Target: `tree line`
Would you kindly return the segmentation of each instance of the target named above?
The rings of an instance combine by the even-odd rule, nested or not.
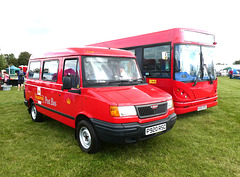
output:
[[[233,63],[234,64],[240,64],[240,60],[238,60]]]
[[[5,69],[8,67],[13,65],[17,67],[21,65],[28,65],[28,62],[31,55],[29,52],[21,52],[18,58],[15,57],[14,54],[10,53],[12,54],[0,54],[0,70]]]

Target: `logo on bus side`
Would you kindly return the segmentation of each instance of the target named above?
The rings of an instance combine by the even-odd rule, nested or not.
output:
[[[71,101],[68,97],[66,100],[67,104],[71,104]]]

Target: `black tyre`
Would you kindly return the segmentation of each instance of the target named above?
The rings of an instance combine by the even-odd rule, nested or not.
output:
[[[88,154],[96,153],[100,150],[101,146],[101,144],[92,126],[89,122],[85,120],[81,120],[78,124],[76,132],[77,134],[77,140],[81,149],[85,152],[90,153]]]
[[[39,122],[43,121],[42,114],[38,112],[34,103],[32,103],[31,106],[30,111],[31,117],[34,122]]]

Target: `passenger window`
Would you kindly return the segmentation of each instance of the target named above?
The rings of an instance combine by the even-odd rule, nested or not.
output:
[[[58,60],[53,60],[49,61],[45,61],[43,64],[43,74],[42,79],[48,81],[56,82],[57,81],[58,71]]]
[[[28,78],[31,79],[37,79],[38,81],[40,74],[40,63],[41,65],[40,61],[35,61],[37,62],[31,62],[29,66]]]
[[[163,78],[170,78],[170,69],[171,65],[170,60],[170,45],[162,45],[164,46],[159,46],[144,48],[144,53],[143,66],[144,74],[147,76]]]
[[[80,86],[80,80],[79,67],[79,63],[77,58],[72,58],[74,59],[66,59],[64,63],[64,69],[63,76],[67,76],[71,77],[72,84],[72,88],[79,88]]]

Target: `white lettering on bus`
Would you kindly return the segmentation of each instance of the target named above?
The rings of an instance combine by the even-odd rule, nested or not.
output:
[[[57,106],[56,101],[53,100],[53,98],[51,98],[51,105],[56,107]]]
[[[57,105],[56,100],[55,102],[53,98],[48,99],[46,95],[45,97],[45,104],[51,105],[56,107]]]

